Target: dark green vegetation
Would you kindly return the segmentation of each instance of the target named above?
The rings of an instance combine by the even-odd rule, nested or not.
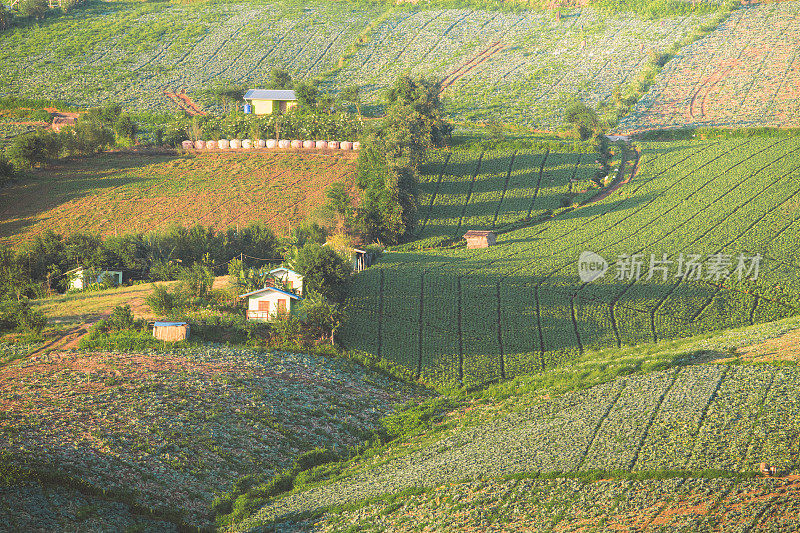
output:
[[[530,216],[532,225],[501,234],[495,247],[477,250],[453,248],[387,254],[377,266],[357,275],[347,309],[351,319],[342,333],[346,344],[393,360],[416,372],[425,381],[437,384],[477,384],[565,365],[586,350],[656,341],[781,318],[797,313],[797,253],[800,136],[788,134],[776,137],[754,137],[728,140],[643,143],[637,174],[613,195],[581,207],[557,209],[573,178],[585,183],[593,161],[574,154],[470,154],[463,157],[441,155],[428,168],[420,210],[423,243],[457,237],[467,229],[499,229],[504,221]],[[610,264],[604,277],[584,284],[578,276],[578,260],[583,251],[596,252]],[[688,276],[684,275],[692,261],[701,265]],[[753,269],[756,255],[760,256],[758,276]],[[618,172],[629,174],[630,162]]]

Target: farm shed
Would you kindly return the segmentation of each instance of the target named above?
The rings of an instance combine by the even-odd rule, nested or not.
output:
[[[123,271],[116,271],[89,269],[78,267],[65,273],[68,280],[68,289],[79,290],[83,290],[93,283],[100,283],[103,278],[107,276],[117,285],[123,284]]]
[[[340,255],[350,260],[353,271],[358,272],[363,270],[371,265],[372,257],[370,253],[365,250],[353,247],[348,244],[343,244],[340,242],[328,241],[323,245],[333,247]]]
[[[245,93],[244,98],[252,107],[253,114],[258,115],[262,115],[275,113],[284,114],[296,106],[298,102],[294,90],[274,90],[250,89]]]
[[[248,297],[247,316],[247,320],[267,321],[279,314],[288,313],[295,314],[302,298],[290,292],[273,287],[266,287],[252,292],[240,295],[240,298]]]
[[[295,293],[302,296],[303,292],[303,276],[300,274],[286,267],[280,267],[270,271],[269,275],[282,282],[286,288]]]
[[[188,323],[184,322],[154,322],[153,334],[156,339],[169,342],[173,342],[185,340],[189,337],[190,327]]]
[[[496,234],[490,231],[480,230],[470,230],[465,233],[463,237],[467,242],[467,249],[486,248],[496,244]]]

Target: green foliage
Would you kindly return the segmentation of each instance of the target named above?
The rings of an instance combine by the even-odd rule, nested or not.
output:
[[[304,317],[304,334],[321,339],[329,339],[332,345],[335,339],[335,334],[345,319],[345,315],[341,304],[332,303],[323,298],[316,295],[312,295],[305,298],[303,302],[302,310]]]
[[[209,267],[196,261],[192,266],[182,269],[179,275],[181,292],[189,299],[205,299],[209,296],[214,280],[214,275]]]
[[[134,143],[138,132],[138,126],[131,116],[130,114],[124,113],[117,118],[114,123],[114,130],[117,136],[130,141]]]
[[[134,316],[129,305],[116,306],[112,313],[104,322],[109,331],[120,331],[133,328],[134,326]]]
[[[59,155],[61,148],[61,143],[58,135],[50,131],[43,131],[31,133],[17,137],[8,149],[7,154],[14,167],[22,169],[29,169],[45,165],[49,160],[56,159]]]
[[[153,284],[153,292],[145,298],[145,304],[149,306],[153,312],[160,315],[171,316],[183,309],[184,303],[180,295],[174,292],[170,292],[164,285]]]
[[[304,285],[306,293],[315,293],[333,302],[341,302],[345,295],[345,288],[350,279],[351,271],[350,265],[330,246],[325,246],[315,243],[307,242],[304,246],[292,249],[292,255],[289,261],[290,268],[304,276]]]
[[[457,406],[457,399],[449,396],[438,396],[421,402],[409,402],[400,409],[394,411],[381,419],[381,425],[387,436],[391,440],[399,438],[409,438],[430,430],[437,424],[443,421],[445,415]]]
[[[13,330],[26,332],[30,331],[39,332],[43,329],[46,324],[46,318],[42,312],[38,310],[34,310],[27,299],[24,298],[17,301],[11,300],[0,301],[0,330]]]
[[[600,120],[596,112],[583,103],[578,100],[574,100],[565,108],[565,121],[572,126],[573,133],[578,138],[582,140],[586,140],[600,135],[603,130]]]
[[[290,89],[294,88],[294,83],[292,77],[289,72],[281,68],[273,68],[270,73],[265,85],[266,89],[280,90],[281,89]]]
[[[49,9],[49,5],[48,0],[20,0],[19,7],[20,14],[24,17],[32,18],[36,20],[41,20],[45,18]]]

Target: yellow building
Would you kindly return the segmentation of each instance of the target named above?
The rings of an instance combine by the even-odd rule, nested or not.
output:
[[[262,115],[275,113],[284,114],[293,108],[297,105],[297,99],[294,90],[274,90],[250,89],[245,93],[244,98],[251,107],[252,113],[258,115]]]

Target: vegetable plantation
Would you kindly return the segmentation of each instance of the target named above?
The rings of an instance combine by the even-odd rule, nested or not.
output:
[[[53,500],[74,504],[76,487],[86,494],[100,495],[117,505],[96,505],[104,523],[119,523],[127,513],[123,503],[154,512],[155,516],[168,519],[180,514],[191,527],[206,528],[211,524],[210,509],[215,493],[230,489],[246,474],[273,474],[288,466],[298,454],[321,446],[337,449],[356,444],[396,402],[408,401],[415,392],[384,375],[340,360],[286,353],[265,354],[216,346],[199,346],[162,354],[76,353],[38,354],[0,367],[0,403],[5,408],[0,423],[0,456],[5,475],[9,465],[30,469],[38,475],[26,476],[17,484],[5,479],[0,487],[3,526],[13,531],[39,530],[58,513],[71,520],[69,508],[56,512],[48,507],[20,513],[18,503],[40,504],[42,489],[30,486],[40,479],[63,490],[47,490]],[[87,523],[66,529],[86,531]],[[0,357],[9,348],[0,344]],[[16,492],[6,499],[5,490]]]
[[[348,303],[350,319],[341,333],[348,345],[387,357],[415,371],[422,379],[435,384],[477,384],[563,365],[583,351],[673,338],[786,317],[797,313],[798,288],[794,282],[800,265],[796,245],[800,223],[800,136],[787,136],[643,144],[638,170],[629,182],[602,200],[573,209],[564,209],[529,226],[498,235],[497,245],[486,249],[449,248],[387,254],[379,264],[357,275]],[[449,192],[420,212],[423,235],[441,231],[452,237],[472,228],[491,229],[494,219],[513,218],[526,209],[533,213],[554,204],[547,188],[563,191],[573,173],[581,171],[584,155],[521,154],[532,161],[523,165],[487,152],[449,165],[453,176],[438,187]],[[520,176],[520,202],[507,202],[502,193],[508,168],[527,168]],[[587,268],[584,253],[593,252],[604,275],[583,281],[578,268]],[[422,190],[429,190],[441,181],[433,166]],[[474,171],[483,162],[500,161],[499,170]],[[495,192],[483,192],[491,181]],[[554,182],[543,179],[550,171]]]
[[[451,84],[443,93],[455,120],[504,122],[552,129],[562,124],[562,109],[566,101],[578,94],[593,106],[610,100],[615,87],[630,84],[647,64],[651,54],[659,54],[687,37],[713,15],[706,14],[645,21],[630,14],[608,16],[586,7],[557,19],[552,12],[533,11],[518,13],[479,11],[467,9],[403,11],[388,16],[371,34],[368,42],[359,48],[329,82],[335,88],[357,82],[363,86],[365,95],[373,100],[401,74],[407,72],[438,77]]]
[[[741,8],[709,35],[685,48],[678,57],[667,63],[649,92],[637,104],[630,115],[623,119],[617,129],[628,133],[642,130],[694,126],[729,127],[747,127],[762,126],[783,127],[800,125],[800,56],[800,2],[762,3]]]
[[[411,487],[428,487],[456,483],[464,479],[485,480],[503,476],[553,474],[554,483],[564,483],[563,478],[580,477],[581,473],[606,472],[604,477],[613,477],[612,472],[657,474],[651,477],[692,477],[691,473],[751,474],[762,461],[776,466],[781,475],[796,473],[800,406],[795,393],[800,379],[798,369],[763,366],[699,365],[627,377],[551,399],[541,399],[517,412],[479,425],[468,425],[411,448],[399,451],[393,459],[378,462],[366,461],[346,478],[277,500],[240,526],[242,531],[276,517],[400,492]],[[729,481],[724,488],[733,490],[737,485]]]
[[[96,106],[114,101],[131,110],[168,111],[177,110],[164,93],[184,90],[195,99],[216,83],[225,81],[240,85],[261,85],[272,68],[286,68],[296,80],[320,77],[323,88],[334,93],[353,84],[361,87],[365,103],[378,104],[382,91],[403,73],[422,74],[445,80],[450,110],[458,121],[492,120],[549,128],[560,126],[563,103],[577,94],[591,105],[610,101],[614,87],[631,84],[654,56],[691,37],[698,28],[716,19],[710,4],[698,4],[693,14],[644,21],[631,14],[604,15],[592,8],[565,10],[562,17],[547,11],[498,12],[467,9],[437,9],[338,2],[297,3],[291,0],[271,2],[264,0],[254,3],[144,3],[138,2],[88,3],[58,18],[46,19],[36,26],[16,27],[2,33],[0,94],[65,100],[79,106]]]

